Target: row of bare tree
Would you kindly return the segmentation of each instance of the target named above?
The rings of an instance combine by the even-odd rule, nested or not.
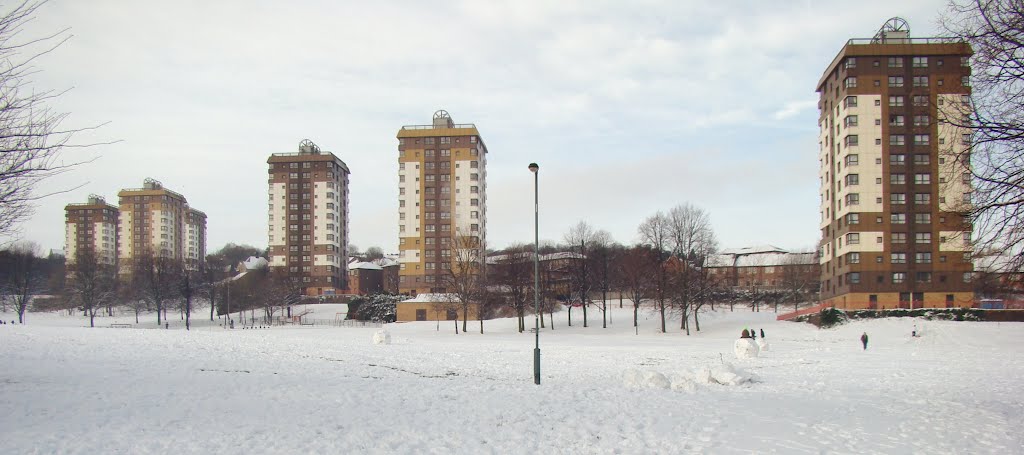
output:
[[[526,315],[534,314],[541,329],[554,324],[553,313],[565,306],[568,325],[572,325],[574,307],[582,311],[583,327],[590,327],[591,310],[600,313],[602,327],[608,327],[610,294],[617,294],[621,305],[624,297],[633,303],[633,326],[638,328],[640,309],[646,306],[658,314],[662,332],[666,331],[667,319],[679,316],[681,331],[700,330],[699,314],[706,305],[727,304],[732,308],[737,302],[751,303],[753,311],[765,304],[800,303],[815,299],[818,277],[815,270],[806,271],[798,264],[784,264],[781,282],[771,289],[753,293],[736,289],[730,282],[710,272],[709,262],[718,252],[718,244],[707,212],[691,204],[681,204],[666,212],[659,212],[646,218],[638,228],[638,242],[628,247],[614,241],[608,232],[581,221],[565,232],[562,245],[547,245],[541,248],[539,259],[534,255],[534,245],[516,244],[491,256],[485,273],[465,273],[476,270],[484,263],[480,257],[456,257],[449,274],[448,289],[455,289],[463,311],[463,330],[466,329],[466,301],[478,303],[481,323],[489,315],[507,315],[517,318],[520,333],[527,330]],[[534,309],[535,288],[539,297],[539,315]],[[438,307],[438,313],[448,309]]]

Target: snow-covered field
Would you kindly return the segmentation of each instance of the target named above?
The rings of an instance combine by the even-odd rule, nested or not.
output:
[[[667,334],[657,334],[655,315],[642,314],[639,335],[633,333],[630,310],[615,307],[610,328],[602,329],[598,312],[591,312],[591,327],[566,326],[565,314],[556,314],[555,329],[541,331],[542,385],[532,384],[533,335],[516,333],[514,319],[486,321],[484,336],[473,320],[468,334],[455,335],[452,322],[389,324],[392,344],[372,344],[377,329],[298,327],[230,331],[207,324],[192,330],[167,330],[84,328],[85,318],[29,313],[27,325],[0,325],[0,453],[129,453],[573,453],[815,453],[1021,453],[1024,447],[1020,426],[1024,410],[1024,323],[933,322],[906,318],[856,322],[828,331],[804,324],[774,321],[774,312],[724,311],[702,315],[702,332],[686,337],[676,326]],[[770,349],[754,359],[736,360],[732,346],[744,326],[765,330]],[[754,381],[738,385],[708,384],[706,369],[721,370],[725,361]],[[655,372],[665,376],[664,388],[644,385]],[[871,336],[868,350],[862,350],[858,339],[865,330]],[[923,337],[909,337],[915,321]],[[102,317],[98,326],[115,322]]]

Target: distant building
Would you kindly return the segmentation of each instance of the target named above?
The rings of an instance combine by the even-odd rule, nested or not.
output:
[[[270,266],[302,282],[307,296],[340,294],[347,288],[348,202],[349,167],[333,153],[323,151],[309,140],[302,140],[296,153],[275,153],[267,161],[269,169],[269,207],[268,240],[270,247]]]
[[[118,207],[107,203],[103,197],[95,195],[89,195],[88,202],[68,204],[65,208],[65,251],[60,253],[65,256],[65,261],[70,270],[77,261],[78,256],[84,250],[89,250],[95,255],[97,263],[115,266],[118,259],[118,226],[119,212]]]
[[[955,38],[909,38],[909,26],[900,18],[892,18],[871,38],[849,40],[827,67],[817,85],[819,99],[819,143],[821,300],[838,308],[950,307],[972,305],[971,222],[962,215],[971,205],[971,176],[969,170],[970,130],[957,127],[970,112],[970,44]]]
[[[712,279],[725,286],[737,290],[779,290],[797,287],[807,287],[808,292],[816,292],[820,268],[816,252],[791,252],[768,244],[750,247],[724,250],[708,259],[706,266]]]
[[[189,269],[196,270],[205,260],[206,250],[206,215],[202,212],[190,207],[185,197],[179,193],[166,189],[158,180],[146,179],[142,188],[123,189],[118,193],[120,214],[118,219],[119,257],[122,271],[127,271],[124,267],[131,267],[131,260],[143,254],[151,254],[155,257],[170,259],[183,262]]]
[[[376,264],[369,262],[356,262],[349,265],[348,270],[348,281],[349,287],[347,293],[363,295],[381,293],[383,290],[383,268]]]
[[[455,294],[439,293],[423,293],[412,298],[396,303],[396,318],[397,322],[419,321],[458,320],[462,317],[462,303]],[[468,305],[468,320],[477,319],[478,306],[475,302]]]
[[[455,124],[446,110],[435,111],[431,125],[404,125],[397,135],[398,141],[399,209],[398,218],[400,259],[399,288],[402,293],[445,292],[444,280],[448,269],[456,259],[452,252],[456,248],[464,250],[475,249],[477,254],[468,255],[483,261],[486,237],[486,209],[487,205],[486,164],[487,149],[475,124]]]

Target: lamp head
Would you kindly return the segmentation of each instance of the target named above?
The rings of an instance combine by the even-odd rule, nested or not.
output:
[[[537,173],[539,169],[539,167],[537,163],[530,163],[529,166],[529,170],[534,173]]]

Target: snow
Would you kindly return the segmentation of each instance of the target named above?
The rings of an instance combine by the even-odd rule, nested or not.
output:
[[[775,313],[735,309],[701,314],[701,330],[688,337],[671,320],[669,334],[658,333],[658,317],[642,310],[638,335],[634,335],[629,301],[621,311],[613,300],[609,328],[601,328],[600,312],[591,312],[590,327],[582,328],[582,312],[574,311],[573,327],[567,327],[564,311],[540,333],[542,385],[533,385],[533,333],[517,333],[515,319],[485,321],[483,336],[476,321],[470,321],[467,332],[456,335],[452,323],[416,322],[386,325],[392,344],[372,344],[378,329],[290,326],[256,330],[227,330],[206,321],[187,333],[173,314],[170,330],[86,328],[87,318],[29,313],[27,325],[0,325],[0,438],[4,453],[120,454],[179,453],[257,454],[262,453],[714,453],[1019,453],[1024,442],[1018,428],[1024,409],[1024,396],[1018,393],[1024,372],[1024,323],[927,321],[909,318],[857,321],[825,331],[806,324],[774,321]],[[766,330],[772,348],[756,358],[729,360],[729,350],[744,327]],[[97,325],[134,321],[134,317],[98,318]],[[863,351],[858,338],[867,331],[872,344]],[[155,316],[147,314],[140,327],[155,327]],[[923,336],[909,337],[916,322]]]
[[[378,345],[383,344],[391,344],[391,337],[390,332],[385,329],[380,329],[374,333],[373,339],[373,343]]]
[[[749,359],[758,357],[759,351],[759,346],[752,338],[739,338],[734,343],[734,353],[737,359]]]

